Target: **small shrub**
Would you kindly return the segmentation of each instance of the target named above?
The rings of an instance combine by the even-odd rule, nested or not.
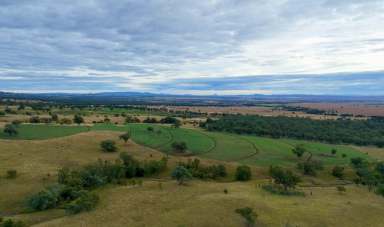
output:
[[[339,193],[345,193],[346,192],[346,188],[343,186],[337,186],[336,188]]]
[[[346,158],[347,156],[344,152],[342,155],[342,158]]]
[[[7,126],[6,124],[3,131],[6,135],[7,134],[10,136],[14,136],[18,134],[18,132],[15,125],[11,124],[7,124]]]
[[[12,219],[8,219],[2,222],[0,220],[0,227],[22,227],[27,226],[21,221],[13,221]]]
[[[375,193],[384,197],[384,184],[381,184],[376,188]]]
[[[332,175],[340,179],[343,179],[344,175],[344,167],[340,166],[336,166],[334,167],[333,167],[332,171]]]
[[[224,194],[228,194],[228,189],[225,189],[223,190]]]
[[[323,168],[323,166],[321,162],[320,161],[316,161],[310,160],[312,161],[307,161],[298,163],[297,168],[302,171],[302,172],[304,175],[315,176],[317,175],[317,170],[322,170]]]
[[[333,148],[331,151],[331,154],[334,155],[337,153],[337,149]]]
[[[239,214],[244,218],[246,223],[244,224],[248,227],[254,226],[255,225],[255,221],[258,215],[254,212],[252,208],[246,207],[242,208],[240,208],[235,210],[235,212]]]
[[[88,193],[83,193],[80,197],[71,202],[65,206],[65,211],[70,214],[75,214],[86,211],[90,211],[90,210],[94,209],[99,201],[99,197],[97,195],[93,193],[87,192]]]
[[[117,150],[117,148],[115,142],[112,140],[105,140],[103,141],[102,141],[100,145],[102,150],[102,151],[107,152],[116,152]]]
[[[131,134],[128,132],[125,133],[119,136],[119,139],[123,140],[126,144],[131,137]]]
[[[247,181],[251,179],[251,171],[250,167],[245,165],[242,165],[237,167],[235,175],[235,179],[238,181]]]
[[[263,184],[262,189],[271,193],[274,194],[288,196],[305,196],[304,192],[302,192],[294,190],[286,190],[282,187],[278,185],[273,185],[267,184],[269,185],[264,185]]]
[[[172,146],[173,151],[177,152],[178,153],[185,153],[187,149],[187,146],[185,142],[173,142],[171,146]]]
[[[13,169],[9,170],[7,170],[6,174],[6,178],[11,179],[13,179],[17,177],[17,171]]]

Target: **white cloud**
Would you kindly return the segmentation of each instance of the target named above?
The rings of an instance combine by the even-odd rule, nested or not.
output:
[[[26,81],[33,80],[36,89],[52,89],[52,83],[47,83],[47,78],[57,79],[66,78],[58,89],[84,90],[85,83],[80,87],[75,87],[71,81],[83,82],[95,80],[98,84],[87,88],[94,91],[127,89],[131,90],[161,92],[167,89],[167,82],[177,84],[179,80],[192,79],[227,78],[248,76],[283,75],[293,75],[324,74],[345,72],[383,71],[384,47],[384,2],[380,0],[306,0],[257,0],[167,1],[161,0],[139,1],[126,0],[110,2],[99,0],[67,1],[13,1],[3,0],[0,5],[0,75],[3,81],[10,81],[10,77],[17,78],[11,83],[2,83],[0,89],[21,89]],[[261,83],[249,83],[249,89],[241,88],[240,93],[253,92],[276,92],[257,88]],[[230,92],[218,87],[212,92],[223,93]],[[195,93],[204,91],[191,87],[191,92]],[[168,92],[178,92],[173,87],[169,86]],[[271,81],[270,83],[280,83],[284,87],[283,81]],[[186,88],[185,83],[179,86]]]

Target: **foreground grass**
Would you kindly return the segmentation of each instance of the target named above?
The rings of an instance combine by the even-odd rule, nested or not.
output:
[[[257,226],[285,226],[289,224],[293,226],[381,226],[384,209],[384,199],[376,196],[364,189],[353,186],[347,187],[347,193],[343,194],[338,193],[334,187],[324,188],[310,188],[302,189],[308,194],[313,193],[305,197],[279,196],[270,194],[257,187],[255,182],[241,183],[223,183],[192,181],[188,186],[178,186],[174,181],[145,181],[142,187],[131,187],[125,186],[105,188],[99,192],[101,198],[101,203],[94,211],[73,216],[67,216],[42,222],[36,225],[40,227],[83,226],[172,226],[189,226],[193,227],[208,226],[243,226],[243,220],[233,210],[247,206],[253,208],[258,214]],[[224,188],[228,190],[228,194],[223,193]],[[28,216],[23,216],[24,220],[28,220]]]

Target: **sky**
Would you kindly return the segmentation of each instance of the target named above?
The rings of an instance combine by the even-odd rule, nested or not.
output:
[[[384,95],[384,0],[154,0],[0,0],[0,90],[14,92],[65,92],[88,93],[117,91],[207,95],[214,94],[229,95],[236,94],[323,94],[346,95]]]

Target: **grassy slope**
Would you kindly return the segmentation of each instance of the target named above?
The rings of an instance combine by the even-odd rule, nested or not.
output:
[[[311,190],[314,195],[305,197],[285,197],[272,195],[259,189],[256,185],[256,181],[245,183],[232,182],[226,183],[193,181],[188,187],[178,187],[174,181],[169,180],[169,170],[162,177],[163,182],[161,190],[158,182],[151,180],[146,180],[143,187],[111,186],[100,190],[101,203],[97,207],[95,211],[74,216],[65,216],[61,210],[53,210],[28,214],[12,215],[23,211],[24,198],[47,185],[55,182],[55,172],[62,166],[77,166],[96,161],[98,158],[114,160],[118,154],[102,153],[99,148],[99,142],[104,139],[115,139],[120,133],[98,131],[80,134],[56,139],[20,141],[8,140],[0,140],[0,171],[1,175],[7,170],[13,168],[19,172],[19,177],[12,180],[0,178],[0,215],[4,215],[22,219],[29,224],[38,224],[38,226],[160,226],[191,226],[224,226],[242,226],[242,220],[233,210],[237,208],[247,206],[253,207],[259,215],[260,226],[282,226],[288,222],[295,225],[304,226],[380,226],[384,209],[384,199],[367,190],[363,187],[348,186],[346,195],[339,195],[334,187],[324,188],[304,188],[308,195]],[[120,141],[118,145],[120,151],[127,151],[139,159],[160,158],[162,154],[154,150],[131,143],[125,145]],[[187,159],[180,157],[171,157],[170,166],[174,166],[178,161]],[[228,196],[223,193],[224,187],[229,190]],[[264,178],[264,176],[255,174],[255,178]],[[232,173],[234,166],[227,164]]]
[[[171,226],[187,226],[191,227],[210,226],[243,226],[243,220],[233,211],[237,208],[248,206],[253,208],[258,214],[257,226],[285,226],[288,222],[292,226],[344,226],[348,227],[359,226],[381,226],[384,209],[384,199],[364,189],[353,186],[347,187],[347,193],[343,195],[339,194],[334,187],[324,188],[305,188],[308,195],[311,190],[313,194],[306,197],[289,197],[272,195],[256,187],[254,182],[244,183],[221,183],[193,181],[187,186],[177,186],[175,182],[169,181],[163,181],[161,189],[157,181],[146,181],[142,187],[112,187],[103,189],[100,193],[101,197],[101,203],[94,211],[73,216],[69,216],[39,224],[38,227],[93,226]],[[222,193],[224,188],[228,188],[229,194]]]

